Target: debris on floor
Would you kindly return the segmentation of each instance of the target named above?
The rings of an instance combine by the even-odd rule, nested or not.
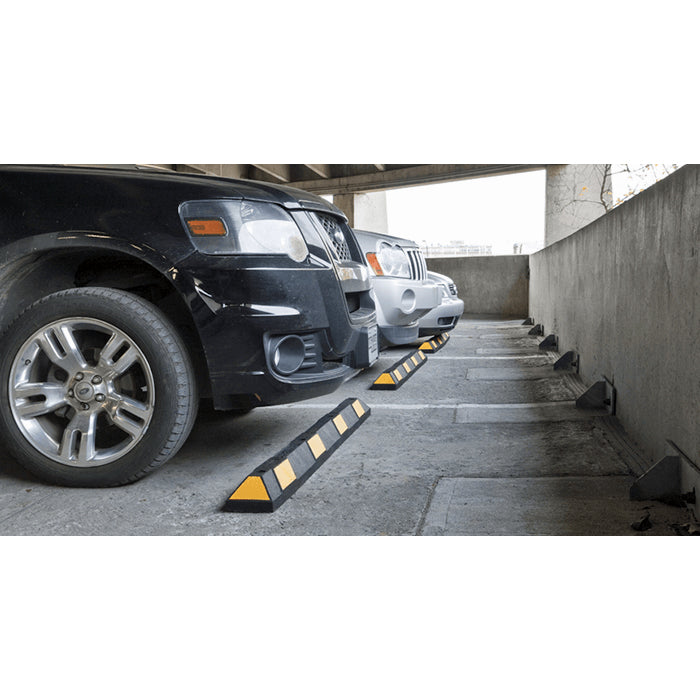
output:
[[[631,526],[635,531],[645,531],[651,529],[653,525],[650,519],[650,514],[648,513],[638,522],[632,523]]]
[[[669,526],[674,530],[677,535],[685,536],[686,535],[700,535],[700,526],[696,523],[686,523],[682,524],[674,523]]]

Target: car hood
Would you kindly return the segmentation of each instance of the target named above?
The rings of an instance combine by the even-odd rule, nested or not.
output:
[[[377,241],[383,240],[391,244],[409,248],[417,248],[418,246],[416,242],[410,240],[384,234],[356,229],[353,229],[358,241],[365,252],[374,252]]]
[[[428,270],[428,278],[432,280],[437,283],[454,284],[453,279],[445,275]]]
[[[138,181],[145,185],[149,182],[167,183],[178,189],[196,188],[202,193],[196,196],[215,198],[220,197],[230,197],[269,202],[281,205],[288,209],[308,209],[327,212],[347,220],[345,214],[337,207],[320,196],[291,187],[252,180],[245,180],[170,171],[164,169],[130,166],[99,167],[93,166],[35,165],[12,166],[2,166],[2,170],[12,170],[58,172],[76,175],[84,174],[93,177],[102,175],[106,178],[134,181]]]

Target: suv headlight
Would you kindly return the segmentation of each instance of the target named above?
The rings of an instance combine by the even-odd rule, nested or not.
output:
[[[384,241],[380,241],[377,246],[377,250],[376,254],[370,253],[366,256],[371,268],[379,275],[409,278],[411,275],[409,259],[406,253],[398,246],[391,245]]]
[[[180,208],[180,215],[186,230],[196,248],[201,252],[214,255],[253,254],[284,254],[297,262],[303,262],[309,253],[305,240],[295,222],[282,207],[272,204],[242,200],[204,200],[183,203]]]

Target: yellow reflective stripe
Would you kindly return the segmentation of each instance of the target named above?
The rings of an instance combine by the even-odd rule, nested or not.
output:
[[[401,374],[400,369],[396,369],[393,373],[396,378],[396,379],[400,380],[403,379],[403,375]]]
[[[287,458],[282,463],[277,466],[273,470],[282,489],[284,489],[297,478],[291,464]]]
[[[423,352],[419,351],[419,356],[420,354],[421,359],[425,359],[425,356]]]
[[[394,379],[387,373],[383,373],[373,384],[395,384]],[[363,410],[362,413],[358,413],[358,418],[365,412]]]
[[[327,450],[320,436],[317,434],[310,438],[307,443],[313,454],[314,458],[317,458]]]
[[[356,413],[358,417],[362,417],[364,415],[365,411],[361,404],[359,400],[356,400],[352,405],[352,406]]]
[[[263,482],[261,477],[257,476],[249,476],[238,488],[231,496],[229,500],[252,500],[269,501],[270,497]]]
[[[407,373],[410,373],[411,369],[411,368],[406,361],[405,363],[404,361],[403,366]]]
[[[414,365],[415,366],[417,367],[419,363],[418,362],[415,357],[415,355],[410,358]]]
[[[347,431],[348,427],[342,416],[338,414],[333,420],[333,422],[340,435]]]

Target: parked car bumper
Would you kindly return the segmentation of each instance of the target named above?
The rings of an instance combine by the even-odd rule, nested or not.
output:
[[[393,346],[410,344],[418,340],[419,336],[419,329],[418,322],[413,323],[405,326],[385,326],[379,328],[380,337],[382,346]]]
[[[464,310],[464,302],[459,299],[450,299],[445,301],[420,319],[419,336],[435,335],[453,329],[457,323]]]
[[[243,268],[241,258],[205,259],[197,253],[178,270],[180,285],[190,289],[191,306],[206,358],[214,403],[217,408],[279,404],[327,394],[341,384],[359,368],[369,366],[377,357],[376,316],[370,294],[371,283],[365,271],[359,272],[351,265],[344,271],[345,287],[353,291],[346,294],[333,269],[295,263],[287,258],[249,258]]]
[[[437,305],[440,299],[440,291],[438,286],[431,282],[397,278],[383,277],[374,277],[374,290],[377,300],[377,314],[380,327],[391,325],[407,325],[416,321]]]

